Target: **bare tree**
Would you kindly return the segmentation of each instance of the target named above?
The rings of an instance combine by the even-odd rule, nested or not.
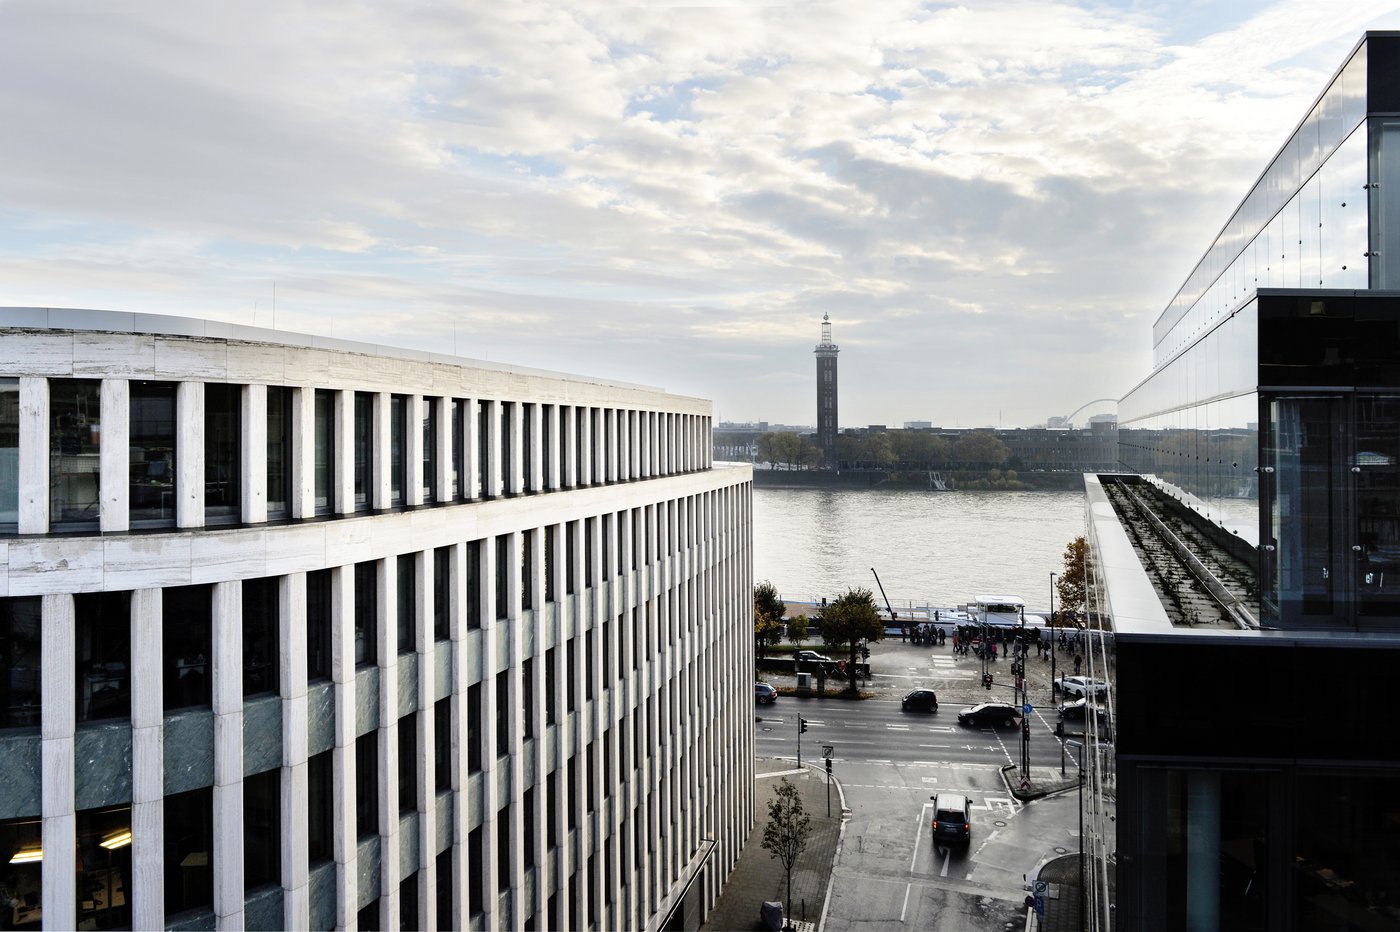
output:
[[[779,860],[786,872],[787,882],[787,901],[786,916],[791,917],[791,876],[793,867],[805,849],[811,831],[810,818],[805,812],[797,787],[784,776],[776,791],[775,798],[768,803],[769,820],[764,830],[762,847],[770,852],[770,856]],[[791,929],[790,918],[786,924]]]

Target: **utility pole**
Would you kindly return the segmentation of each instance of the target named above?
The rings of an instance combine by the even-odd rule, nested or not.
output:
[[[1056,573],[1050,572],[1050,627],[1051,649],[1051,699],[1053,705],[1056,677],[1056,640],[1054,600]]]

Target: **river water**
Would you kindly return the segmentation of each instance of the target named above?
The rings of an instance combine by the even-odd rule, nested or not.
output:
[[[950,606],[971,602],[980,594],[1020,595],[1031,610],[1049,608],[1051,572],[1061,572],[1065,545],[1084,532],[1085,499],[1081,492],[975,491],[953,492],[753,488],[755,581],[770,580],[785,598],[796,601],[818,601],[857,586],[868,587],[881,599],[871,568],[876,570],[896,610],[904,603]]]

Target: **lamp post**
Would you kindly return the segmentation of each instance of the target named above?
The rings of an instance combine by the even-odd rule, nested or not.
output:
[[[1052,705],[1054,701],[1054,693],[1056,677],[1056,641],[1054,601],[1056,572],[1050,572],[1050,624],[1052,675],[1051,674]]]

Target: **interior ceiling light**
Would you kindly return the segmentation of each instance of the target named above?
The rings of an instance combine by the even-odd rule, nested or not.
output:
[[[22,848],[17,851],[9,861],[10,864],[18,864],[40,862],[43,856],[42,848],[38,846]]]
[[[99,843],[100,847],[109,850],[114,850],[130,845],[132,838],[131,830],[129,828],[114,832],[104,837]]]

